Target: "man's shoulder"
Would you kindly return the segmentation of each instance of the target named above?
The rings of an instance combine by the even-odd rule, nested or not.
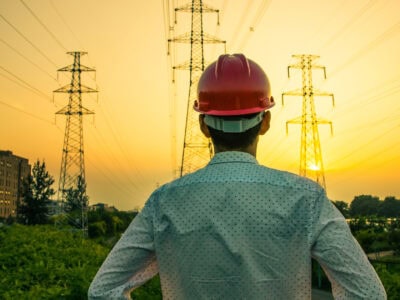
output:
[[[287,187],[295,189],[307,190],[312,191],[319,191],[323,188],[319,184],[312,180],[308,178],[286,171],[272,168],[261,165],[258,165],[259,171],[267,176],[263,176],[268,183],[275,186]]]
[[[322,190],[322,188],[319,184],[312,180],[287,171],[272,168],[259,164],[247,164],[247,169],[244,173],[242,168],[238,174],[233,174],[230,168],[231,173],[227,174],[223,174],[208,165],[194,172],[185,175],[170,182],[163,185],[159,190],[162,191],[179,187],[200,183],[215,183],[232,181],[233,182],[237,181],[253,183],[259,183],[277,187],[294,189],[307,190],[311,192],[318,192]]]

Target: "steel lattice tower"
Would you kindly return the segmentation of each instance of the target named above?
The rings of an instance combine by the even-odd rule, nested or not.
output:
[[[324,119],[318,118],[316,112],[314,101],[314,96],[327,96],[332,97],[332,101],[334,106],[334,96],[332,93],[322,92],[313,88],[312,79],[312,69],[322,69],[326,79],[326,70],[324,66],[314,64],[314,60],[318,59],[320,56],[312,55],[293,55],[292,57],[296,58],[298,62],[288,66],[288,76],[290,79],[290,69],[301,69],[302,73],[302,89],[298,89],[291,91],[282,93],[282,105],[284,96],[303,96],[302,109],[302,115],[286,122],[286,129],[288,133],[288,124],[301,124],[300,166],[299,175],[313,179],[326,189],[322,156],[318,128],[318,124],[330,124],[332,134],[332,122]]]
[[[193,105],[197,95],[197,83],[206,65],[204,57],[204,44],[208,44],[227,43],[203,32],[203,13],[219,13],[219,10],[214,9],[204,4],[202,0],[192,0],[192,2],[175,9],[175,16],[177,12],[191,12],[191,29],[190,33],[185,33],[172,39],[167,42],[190,43],[191,47],[190,59],[189,61],[173,67],[173,69],[181,69],[190,71],[190,80],[186,119],[183,150],[180,171],[180,176],[194,171],[204,166],[209,160],[213,153],[211,143],[200,131],[198,123],[198,114],[193,111]]]
[[[64,140],[62,152],[62,157],[58,193],[58,200],[61,200],[61,208],[63,213],[66,191],[71,188],[76,188],[78,179],[80,177],[85,180],[84,148],[83,137],[83,115],[90,114],[94,114],[94,112],[82,106],[82,93],[93,93],[98,91],[81,84],[81,72],[94,72],[94,69],[81,65],[80,60],[82,55],[88,54],[85,52],[66,52],[74,57],[73,64],[60,69],[57,71],[66,72],[71,72],[72,76],[71,83],[54,91],[56,93],[69,93],[69,98],[68,105],[61,109],[55,114],[61,114],[66,116],[66,120]],[[87,230],[87,209],[86,205],[82,205],[82,218],[80,226],[85,233]]]

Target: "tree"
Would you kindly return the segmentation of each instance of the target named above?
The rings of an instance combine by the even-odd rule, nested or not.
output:
[[[378,197],[373,196],[369,195],[359,195],[361,196],[356,196],[353,200],[350,205],[350,215],[353,216],[368,216],[377,215],[379,210],[380,204],[381,203]]]
[[[87,223],[87,217],[85,217],[87,211],[88,205],[88,201],[89,197],[86,194],[86,184],[85,179],[81,176],[77,176],[77,183],[76,188],[69,188],[66,192],[66,197],[65,210],[68,214],[68,221],[70,225],[75,226],[80,228],[84,228]]]
[[[382,216],[389,218],[398,217],[400,217],[400,200],[398,200],[394,197],[390,196],[391,197],[386,197],[381,204],[379,210],[379,215]]]
[[[53,178],[46,169],[46,164],[37,160],[32,169],[32,174],[25,179],[22,185],[22,192],[21,190],[22,200],[17,205],[17,219],[20,223],[28,225],[43,224],[48,223],[48,203],[50,202],[50,198],[55,192],[53,188],[51,187],[54,182]]]
[[[86,194],[86,184],[85,180],[82,176],[78,176],[77,179],[77,184],[76,188],[69,188],[66,192],[66,210],[67,212],[71,212],[84,209],[88,207],[88,202],[89,198]]]
[[[388,237],[389,243],[392,247],[392,249],[396,252],[394,253],[400,254],[400,230],[392,230],[391,232],[390,230]]]

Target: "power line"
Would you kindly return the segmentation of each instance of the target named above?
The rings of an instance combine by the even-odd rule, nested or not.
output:
[[[50,1],[54,10],[61,20],[78,42],[81,46],[81,43],[70,27],[66,22],[57,9],[54,4],[53,1]],[[103,113],[105,117],[106,123],[109,128],[110,129],[114,139],[121,150],[122,153],[126,156],[120,143],[115,134],[113,129],[108,120],[103,110],[101,110]],[[135,187],[135,185],[131,180],[132,185],[134,185]],[[54,37],[53,33],[52,36]],[[19,0],[21,1],[23,0]],[[138,172],[139,174],[139,171]]]
[[[247,4],[246,8],[241,16],[241,17],[238,23],[232,36],[231,40],[235,41],[237,40],[236,37],[237,37],[239,32],[243,27],[243,25],[248,13],[249,13],[250,5],[251,7],[250,2],[247,2]],[[233,46],[230,48],[234,48]]]
[[[58,80],[55,77],[38,65],[31,60],[16,49],[8,43],[1,38],[0,39],[1,43],[2,42],[12,50],[23,58],[34,66],[38,69],[44,73],[52,79],[56,81]]]
[[[327,47],[333,43],[337,38],[353,24],[368,10],[375,5],[377,1],[375,0],[371,0],[365,5],[361,8],[356,15],[351,17],[350,20],[341,27],[327,42],[325,42],[321,48],[323,49]]]
[[[46,123],[53,125],[55,125],[54,122],[52,122],[41,117],[31,113],[23,110],[14,106],[11,105],[1,100],[0,101],[1,104],[19,112],[27,115],[34,118]]]
[[[142,192],[140,186],[135,183],[130,177],[124,166],[112,150],[108,143],[105,140],[103,136],[100,132],[100,131],[96,130],[98,137],[94,136],[98,141],[101,140],[100,144],[104,144],[104,150],[107,150],[109,156],[108,159],[112,161],[114,166],[118,166],[118,168],[122,171],[117,174],[123,176],[136,191]],[[135,190],[131,190],[126,186],[124,186],[125,190],[131,195],[137,194],[133,191]]]
[[[353,150],[348,154],[344,156],[340,157],[340,158],[333,162],[331,162],[331,164],[335,164],[344,160],[354,155],[355,154],[359,153],[360,150],[365,149],[370,145],[373,143],[375,143],[380,139],[396,129],[400,128],[399,127],[399,125],[397,123],[396,125],[385,132],[384,133],[380,133],[377,137],[375,136],[365,143]]]
[[[105,142],[104,138],[100,133],[99,131],[95,130],[93,131],[99,136],[93,135],[93,136],[98,142],[98,144],[103,144],[108,151],[108,152],[113,157],[108,156],[108,160],[111,161],[115,162],[113,166],[118,165],[120,169],[122,167],[119,161],[114,155],[114,154],[110,149],[109,145]],[[122,185],[118,185],[120,190],[124,190],[125,188],[125,192],[129,194],[134,194],[134,191],[129,189],[129,186]],[[100,166],[100,165],[104,168],[105,168],[108,174],[112,174],[113,173],[110,169],[106,167],[106,164],[100,164],[98,159],[96,159],[96,164],[92,163],[95,165]],[[113,176],[114,180],[118,175],[123,175],[119,171],[116,176]],[[137,190],[139,190],[137,186],[133,185]],[[118,182],[121,180],[115,180]],[[89,147],[90,149],[90,145],[88,145]]]
[[[115,133],[105,112],[100,105],[100,110],[103,114],[105,118],[106,124],[110,130],[114,139],[114,140],[124,156],[129,162],[129,160],[120,142]],[[82,44],[72,30],[55,6],[52,0],[51,2],[52,6],[56,13],[63,22],[68,29],[78,42],[81,46]],[[135,168],[141,179],[143,180],[143,178],[140,173],[140,171],[136,168]],[[137,186],[134,182],[130,180],[130,181],[133,186]],[[99,88],[99,86],[96,87]]]
[[[77,36],[73,31],[61,14],[54,4],[53,0],[50,0],[51,5],[53,9],[59,18],[78,43],[81,49],[85,49],[85,48],[80,40]],[[88,56],[88,60],[91,65],[94,65],[91,60],[91,57],[89,53],[86,55]]]
[[[97,160],[94,163],[88,155],[88,160],[87,158],[88,163],[98,171],[110,184],[114,186],[116,191],[122,196],[126,196],[127,194],[131,195],[132,193],[131,191],[127,190],[123,191],[126,187],[125,185],[119,184],[118,185],[119,181],[115,181],[110,178],[108,174],[110,174],[112,173],[107,167],[105,171],[103,171],[103,169],[99,168],[100,164],[99,164]],[[104,168],[104,164],[101,165]]]
[[[24,40],[28,43],[37,51],[49,62],[54,66],[57,68],[57,65],[44,53],[32,42],[21,32],[10,22],[2,15],[0,15],[3,20],[19,34]]]
[[[386,40],[399,33],[400,31],[400,22],[398,22],[392,26],[379,36],[372,41],[367,45],[359,50],[338,67],[331,72],[330,76],[332,77],[336,73],[337,73],[344,68],[349,66],[349,65],[362,57],[371,50],[375,48],[379,45]]]
[[[397,93],[400,88],[400,82],[397,74],[396,76],[387,81],[383,83],[380,83],[374,86],[367,90],[365,90],[360,94],[356,95],[349,99],[344,99],[344,103],[352,103],[352,106],[343,106],[335,109],[336,112],[340,112],[340,116],[342,116],[353,111],[353,109],[359,109],[360,107],[364,107],[369,104],[376,103],[378,99]],[[388,86],[395,84],[397,85],[389,88],[384,91],[377,94],[372,93],[382,90]],[[358,99],[363,99],[355,103],[354,100]]]
[[[20,1],[31,14],[37,21],[56,42],[57,44],[67,52],[68,51],[67,49],[57,38],[48,28],[39,18],[27,4],[22,0],[20,0]]]
[[[109,128],[116,144],[127,161],[132,165],[131,161],[130,161],[129,157],[124,148],[121,144],[120,141],[115,133],[113,128],[110,124],[109,120],[105,112],[100,105],[100,110],[103,114],[105,118],[106,124]],[[139,169],[133,164],[134,168],[139,176],[139,178],[142,182],[144,177],[142,175]],[[131,182],[132,184],[136,186],[137,185],[133,182]]]
[[[387,124],[393,121],[398,121],[399,117],[398,115],[394,115],[391,119],[386,116],[382,117],[381,119],[375,120],[374,121],[370,119],[368,122],[368,127],[376,128],[380,125],[385,124]],[[358,133],[361,130],[365,130],[365,123],[360,125],[356,127],[346,128],[341,131],[337,132],[336,134],[340,136],[341,135],[356,132],[357,136],[355,136],[360,138],[364,136]],[[352,140],[348,142],[354,142],[355,137],[351,136],[350,139]]]
[[[83,49],[81,41],[80,41],[72,30],[71,28],[62,16],[60,12],[58,10],[54,4],[53,0],[50,0],[51,5],[53,9],[56,13],[61,21],[63,22],[66,27],[74,37],[75,39],[81,47]]]
[[[177,154],[176,123],[176,110],[177,90],[177,86],[172,79],[172,73],[168,72],[169,68],[173,69],[174,63],[173,58],[175,57],[176,53],[175,49],[173,49],[173,55],[170,53],[168,53],[169,43],[167,42],[167,64],[166,66],[167,70],[167,74],[169,74],[168,82],[173,82],[172,87],[169,84],[169,110],[170,130],[171,152],[171,168],[173,178],[177,177],[178,171],[177,158]],[[174,26],[171,26],[171,21],[169,0],[163,0],[163,10],[165,38],[166,41],[174,37]],[[165,7],[165,1],[167,5]]]
[[[15,83],[19,84],[19,85],[31,90],[40,96],[52,102],[52,98],[47,95],[38,89],[34,87],[16,75],[10,71],[1,66],[0,67],[0,68],[27,86],[20,85],[19,83],[18,83],[12,80],[3,74],[0,74],[1,75],[14,82]]]
[[[251,35],[255,30],[262,19],[269,6],[269,5],[271,2],[271,0],[263,0],[261,4],[257,10],[257,14],[251,23],[250,22],[249,30],[245,35],[242,40],[239,47],[237,48],[240,50],[242,50],[248,41],[250,37],[250,33]]]
[[[393,143],[395,144],[389,146],[378,152],[376,152],[360,161],[356,162],[350,166],[353,167],[361,165],[371,160],[371,158],[380,157],[382,157],[382,154],[394,148],[394,146],[398,146],[398,142]],[[380,167],[381,166],[390,162],[394,160],[398,159],[398,155],[395,155],[395,156],[389,159],[387,159],[383,162],[378,162],[366,169],[363,169],[363,174],[366,174],[365,170],[366,171],[376,167],[378,163]],[[344,181],[348,181],[345,179],[341,179],[334,181],[336,180],[331,181],[335,184],[337,184]],[[349,176],[354,176],[355,175],[351,175]]]

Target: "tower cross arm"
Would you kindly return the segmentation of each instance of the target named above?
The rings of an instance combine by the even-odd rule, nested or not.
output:
[[[189,43],[191,42],[190,33],[186,32],[171,39],[168,39],[168,43],[172,42],[185,43]]]
[[[304,93],[302,89],[295,89],[295,90],[284,92],[281,94],[282,104],[283,106],[284,104],[284,97],[287,96],[303,96]]]
[[[187,61],[185,62],[184,62],[180,64],[173,66],[173,69],[188,70],[190,69],[190,63],[191,62]]]
[[[183,43],[191,43],[201,39],[203,43],[215,44],[219,43],[224,44],[227,42],[209,34],[203,32],[201,36],[200,34],[199,37],[195,37],[193,38],[190,33],[187,32],[173,38],[169,39],[168,38],[168,43],[172,42]]]
[[[219,13],[219,10],[211,7],[210,6],[203,3],[202,4],[201,6],[196,6],[196,5],[193,7],[192,3],[188,3],[176,8],[175,7],[175,12],[181,11],[182,12],[187,12],[191,13],[194,12],[213,13]]]
[[[319,69],[323,70],[324,74],[324,78],[326,79],[326,67],[321,65],[312,65],[312,69]]]
[[[81,72],[94,72],[97,71],[93,68],[88,67],[83,65],[78,65],[76,69],[76,66],[73,64],[70,65],[62,68],[61,68],[56,71],[61,72],[72,72],[76,71]]]
[[[77,93],[75,92],[84,93],[92,93],[99,92],[96,90],[81,84],[79,88],[77,88],[71,84],[68,84],[58,89],[53,91],[53,92],[58,93]]]
[[[314,89],[313,91],[313,95],[316,96],[324,96],[331,97],[332,99],[332,104],[334,108],[335,104],[334,94],[332,93],[321,91],[317,89]]]
[[[67,105],[60,110],[56,112],[56,114],[71,115],[81,115],[94,114],[94,112],[84,107],[83,106],[78,109],[75,110],[70,107]]]
[[[326,124],[330,125],[331,133],[332,136],[333,134],[333,125],[332,121],[327,120],[322,118],[317,118],[317,120],[316,121],[318,125],[322,124]]]
[[[211,7],[205,4],[198,0],[197,1],[193,1],[189,3],[183,5],[179,7],[175,8],[175,24],[177,24],[177,12],[181,12],[198,13],[202,14],[205,13],[217,13],[217,25],[220,25],[219,14],[219,10]]]
[[[300,116],[301,117],[297,117],[293,119],[286,121],[286,134],[290,133],[289,132],[289,129],[288,131],[289,127],[288,128],[289,124],[302,124],[302,117]]]
[[[226,40],[222,40],[212,35],[205,33],[203,33],[203,41],[206,43],[221,43],[226,44]]]
[[[303,64],[299,63],[295,64],[288,65],[287,70],[288,78],[290,78],[290,70],[293,69],[302,69],[304,67]]]

